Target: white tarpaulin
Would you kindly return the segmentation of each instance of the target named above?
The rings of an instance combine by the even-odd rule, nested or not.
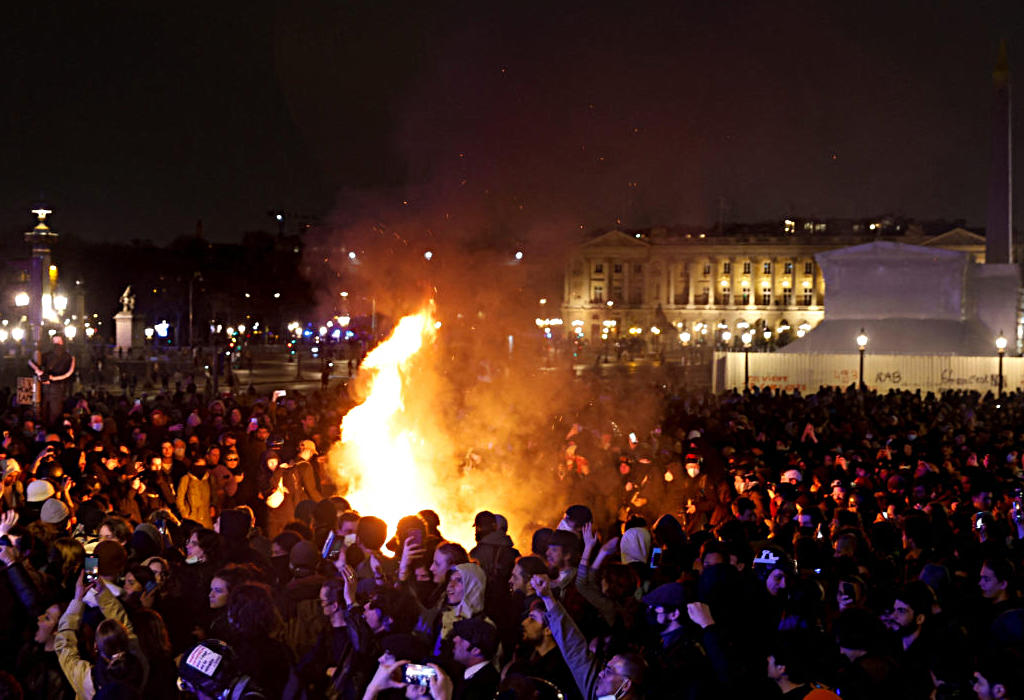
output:
[[[864,381],[868,388],[881,392],[893,389],[903,390],[942,391],[953,389],[996,392],[998,385],[998,356],[883,355],[867,352],[864,361]],[[749,352],[748,356],[750,386],[767,387],[789,391],[813,392],[822,386],[848,386],[859,381],[859,354],[813,354]],[[713,384],[716,391],[743,389],[745,352],[715,352]],[[1005,357],[1003,363],[1004,392],[1024,388],[1024,357]]]

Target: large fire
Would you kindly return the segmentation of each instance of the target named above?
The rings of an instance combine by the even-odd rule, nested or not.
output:
[[[359,367],[361,387],[366,399],[349,411],[342,421],[340,458],[333,461],[342,481],[349,485],[345,496],[360,513],[382,517],[392,528],[402,516],[413,514],[424,508],[442,508],[444,499],[438,473],[439,459],[435,446],[416,431],[417,419],[406,412],[406,395],[411,365],[419,353],[434,340],[438,329],[430,309],[400,319],[390,336],[367,355]]]

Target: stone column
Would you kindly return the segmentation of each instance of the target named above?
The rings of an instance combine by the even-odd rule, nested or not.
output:
[[[668,265],[665,266],[669,268],[669,284],[668,288],[669,292],[669,302],[672,306],[676,306],[676,263],[674,260],[670,260]]]
[[[737,261],[736,256],[729,256],[730,268],[729,285],[730,293],[729,306],[735,306],[735,301],[737,293],[736,283],[737,271],[736,267],[737,265]]]
[[[688,279],[687,306],[693,307],[694,303],[694,288],[697,265],[698,263],[691,258],[685,263],[688,271]]]

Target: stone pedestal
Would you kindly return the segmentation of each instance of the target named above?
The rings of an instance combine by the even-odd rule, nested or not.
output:
[[[126,353],[133,348],[140,348],[144,346],[144,340],[143,319],[132,312],[122,310],[114,316],[116,336],[116,350],[122,350]]]

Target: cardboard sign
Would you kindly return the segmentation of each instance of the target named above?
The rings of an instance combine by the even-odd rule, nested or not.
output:
[[[17,405],[31,405],[36,403],[36,396],[37,384],[34,378],[30,377],[18,377],[17,382]]]

